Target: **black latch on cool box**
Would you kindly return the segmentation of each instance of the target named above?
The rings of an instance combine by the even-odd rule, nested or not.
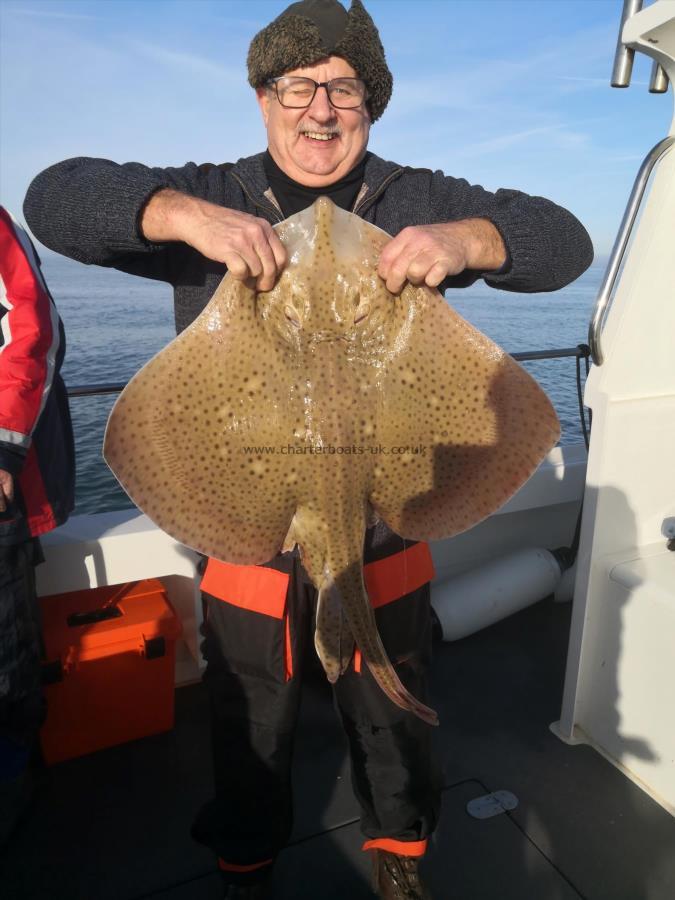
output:
[[[162,635],[151,639],[145,639],[145,655],[147,659],[151,659],[163,657],[166,651],[165,643],[165,639]]]
[[[116,606],[107,606],[89,611],[71,613],[67,618],[67,622],[68,626],[73,627],[91,624],[95,624],[99,622],[122,617],[122,611]]]

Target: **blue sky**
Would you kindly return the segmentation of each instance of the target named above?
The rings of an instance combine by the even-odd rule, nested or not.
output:
[[[610,90],[609,78],[622,3],[617,0],[365,0],[379,29],[395,81],[393,98],[382,119],[372,128],[370,150],[401,163],[436,168],[490,188],[511,187],[546,196],[570,208],[587,225],[599,255],[609,251],[638,165],[648,149],[669,131],[673,96],[648,95],[649,61],[637,60],[630,90]],[[20,218],[23,197],[32,177],[49,163],[82,154],[159,165],[230,161],[265,148],[265,135],[253,93],[246,82],[245,59],[250,38],[289,4],[287,0],[0,0],[0,201]]]

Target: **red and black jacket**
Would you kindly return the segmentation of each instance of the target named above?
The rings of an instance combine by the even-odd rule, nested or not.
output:
[[[4,208],[0,207],[0,467],[15,476],[15,499],[0,516],[0,545],[13,544],[47,532],[66,520],[74,505],[74,450],[72,428],[65,386],[59,374],[65,353],[65,336],[63,326],[41,272],[39,258],[27,234]]]

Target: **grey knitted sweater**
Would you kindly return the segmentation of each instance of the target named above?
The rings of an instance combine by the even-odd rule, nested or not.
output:
[[[203,310],[225,272],[224,265],[206,259],[184,243],[151,244],[140,235],[138,224],[142,208],[155,191],[169,187],[222,206],[243,211],[275,223],[283,218],[270,190],[262,163],[263,153],[221,166],[188,164],[180,168],[150,168],[134,162],[122,165],[103,159],[77,158],[58,163],[38,175],[29,187],[24,206],[26,220],[34,235],[49,248],[83,263],[114,267],[123,271],[169,282],[174,286],[176,329],[181,331]],[[489,219],[501,233],[509,254],[509,265],[498,273],[465,272],[445,280],[439,290],[467,286],[482,276],[490,286],[518,292],[553,291],[575,280],[590,264],[594,253],[587,231],[571,213],[547,200],[509,189],[492,193],[437,171],[404,167],[367,154],[364,185],[352,211],[394,236],[405,227],[478,217]]]

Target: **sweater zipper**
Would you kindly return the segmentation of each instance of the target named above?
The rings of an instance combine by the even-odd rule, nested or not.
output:
[[[356,211],[363,200],[368,193],[369,189],[368,185],[365,183],[363,183],[358,193],[351,210],[352,214],[356,214]]]
[[[268,190],[264,192],[263,196],[267,198],[283,217],[283,212],[271,188],[268,188]]]
[[[283,222],[283,217],[280,210],[277,213],[277,208],[271,205],[269,206],[259,203],[251,194],[242,180],[234,173],[230,172],[240,186],[242,190],[255,207],[262,209],[273,215],[277,222]]]
[[[366,197],[368,190],[368,186],[364,184],[358,196],[352,211],[353,214],[359,214],[360,211],[363,212],[366,205],[370,206],[385,189],[393,179],[399,176],[404,169],[398,168],[388,176],[379,186],[372,195]]]

